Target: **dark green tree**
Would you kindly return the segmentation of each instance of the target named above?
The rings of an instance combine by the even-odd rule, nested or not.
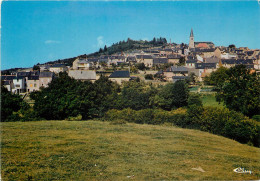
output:
[[[219,68],[215,71],[210,74],[210,76],[205,77],[204,82],[206,84],[211,85],[215,85],[216,87],[216,89],[220,89],[228,78],[229,78],[229,75],[227,74],[228,68],[222,67]]]
[[[40,71],[40,67],[38,65],[34,65],[33,68],[34,71]]]
[[[18,115],[15,117],[14,113],[20,110],[23,106],[27,106],[27,105],[23,100],[20,95],[16,94],[13,94],[7,90],[4,86],[1,86],[1,120],[2,122],[11,121],[19,121],[20,119]]]
[[[146,68],[144,63],[137,63],[136,65],[137,69],[141,70],[145,70],[145,68]]]
[[[241,112],[246,115],[251,117],[251,116],[259,114],[260,110],[260,97],[259,99],[260,91],[260,87],[259,76],[255,73],[257,72],[252,72],[243,65],[239,65],[229,69],[226,73],[227,77],[223,84],[221,81],[220,87],[217,94],[217,98],[219,101],[223,101],[227,108],[240,112]]]
[[[107,52],[107,46],[105,44],[104,48],[104,52]]]
[[[159,92],[159,96],[158,94],[155,98],[155,104],[159,106],[161,108],[167,110],[169,110],[185,106],[187,106],[188,96],[189,98],[189,92],[187,83],[183,81],[178,81],[173,84],[172,83],[166,84]]]
[[[145,84],[140,82],[135,81],[131,81],[129,82],[125,82],[122,89],[121,93],[118,98],[114,108],[121,109],[126,108],[130,108],[136,110],[145,109],[150,107],[149,102],[149,95],[150,95],[146,89],[145,91]]]
[[[145,77],[146,80],[153,80],[154,79],[152,74],[146,74]]]
[[[179,65],[185,65],[185,57],[181,57],[179,60]]]

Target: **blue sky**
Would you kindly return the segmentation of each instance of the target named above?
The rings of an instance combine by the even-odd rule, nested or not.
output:
[[[73,57],[94,52],[105,45],[111,45],[121,40],[125,40],[129,37],[136,40],[143,39],[152,40],[153,37],[165,37],[169,41],[180,43],[188,43],[191,27],[194,31],[195,41],[213,41],[217,46],[222,45],[227,46],[234,43],[237,47],[246,46],[253,49],[260,48],[260,38],[259,34],[260,26],[260,5],[255,1],[169,1],[165,2],[159,1],[102,1],[98,2],[88,1],[53,1],[49,2],[37,1],[3,1],[1,8],[1,70],[18,67],[31,67],[35,64],[44,62]]]

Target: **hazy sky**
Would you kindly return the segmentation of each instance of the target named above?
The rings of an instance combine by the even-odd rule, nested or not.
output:
[[[188,43],[191,28],[193,28],[195,41],[211,41],[217,45],[225,45],[234,44],[238,47],[242,46],[246,46],[250,48],[260,48],[260,5],[255,1],[185,1],[187,2],[173,1],[162,2],[158,1],[125,1],[121,2],[111,1],[96,2],[88,1],[58,1],[44,2],[40,1],[36,2],[24,1],[3,1],[1,9],[1,69],[20,67],[31,67],[35,64],[44,62],[73,57],[78,55],[91,53],[106,45],[110,45],[121,40],[125,40],[129,37],[136,40],[143,39],[150,40],[154,37],[165,37],[169,41],[180,43]]]

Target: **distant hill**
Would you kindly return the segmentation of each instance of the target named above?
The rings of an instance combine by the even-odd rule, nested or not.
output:
[[[74,60],[78,57],[86,58],[86,57],[90,58],[94,57],[98,57],[102,55],[111,55],[116,53],[120,54],[123,52],[128,52],[134,50],[141,50],[154,47],[162,47],[167,45],[167,41],[166,38],[161,37],[159,38],[155,38],[154,36],[153,40],[149,41],[143,40],[133,40],[129,38],[125,41],[125,40],[114,43],[110,46],[108,48],[105,44],[104,48],[100,48],[99,51],[93,53],[80,55],[76,57],[59,60],[47,62],[48,63],[52,64],[57,63],[63,63],[69,66],[71,66]],[[171,44],[176,45],[176,43],[173,43]]]
[[[78,57],[82,57],[83,58],[87,57],[90,58],[94,57],[98,57],[101,55],[111,55],[116,53],[120,54],[123,52],[128,52],[134,50],[141,50],[154,47],[163,47],[167,45],[167,41],[166,38],[161,37],[159,38],[155,38],[154,36],[153,40],[149,41],[145,40],[133,40],[129,38],[125,41],[125,40],[114,43],[111,46],[107,47],[106,44],[104,48],[100,48],[99,51],[93,53],[87,54],[77,55],[79,56],[64,59],[60,59],[52,61],[46,62],[47,64],[51,64],[60,63],[64,64],[68,66],[72,66],[73,61]],[[9,69],[2,71],[2,74],[6,74],[8,72],[12,72],[19,69],[18,68],[13,68],[11,69]],[[175,43],[170,43],[173,45],[178,45]],[[24,69],[23,68],[19,68],[20,69]]]

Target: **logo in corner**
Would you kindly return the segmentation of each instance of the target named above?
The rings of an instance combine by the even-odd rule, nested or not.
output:
[[[252,171],[248,170],[246,170],[243,168],[240,167],[233,170],[233,171],[237,173],[248,173],[252,174]]]

